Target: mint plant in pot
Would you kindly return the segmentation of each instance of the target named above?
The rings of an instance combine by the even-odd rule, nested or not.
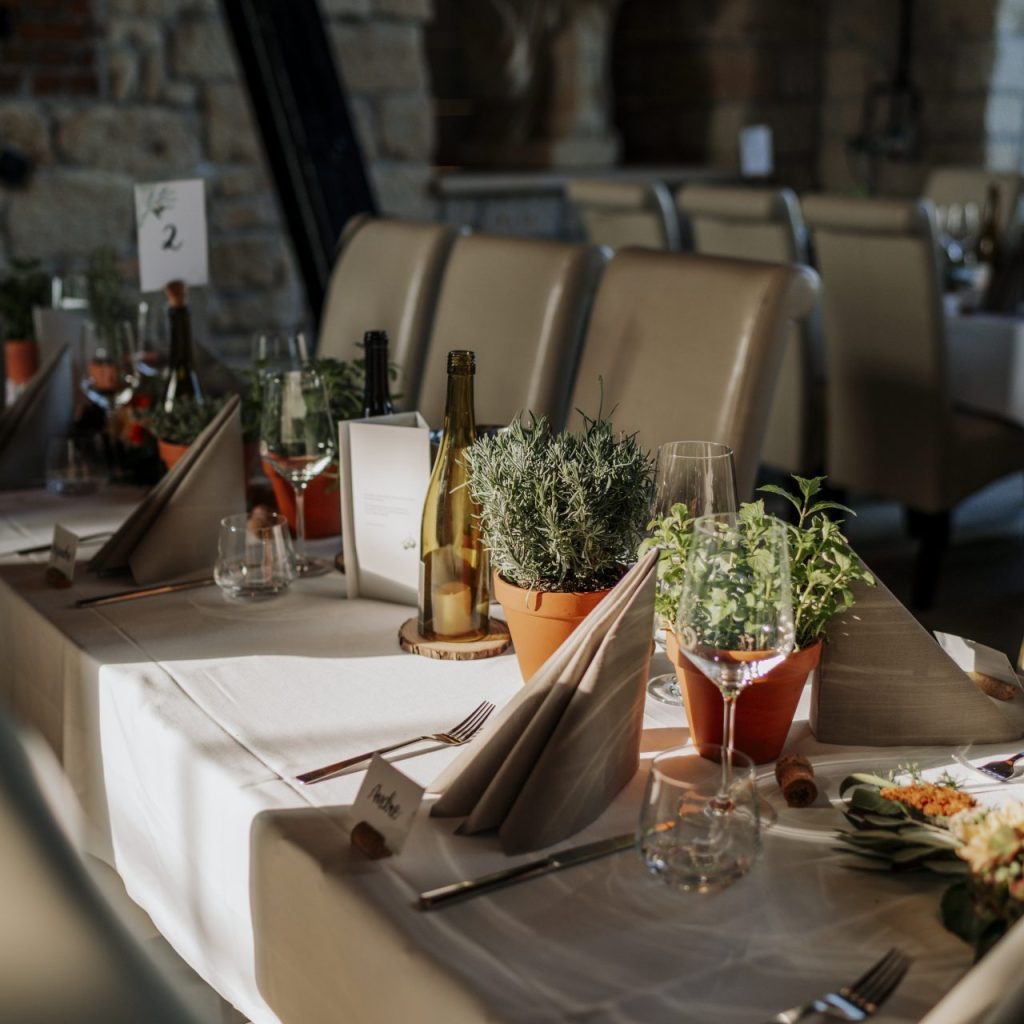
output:
[[[517,421],[499,434],[480,438],[466,453],[471,495],[480,508],[481,527],[494,574],[494,593],[504,609],[524,680],[528,680],[612,588],[633,561],[647,519],[653,474],[652,460],[632,435],[614,436],[610,421],[585,417],[582,431],[554,433],[545,417],[532,417],[529,426]]]
[[[33,306],[47,306],[50,300],[50,277],[40,270],[37,262],[13,260],[10,265],[8,273],[0,279],[0,319],[4,340],[3,352],[7,381],[7,402],[12,401],[17,391],[27,383],[38,367],[38,351],[34,333]]]
[[[834,615],[854,605],[854,583],[874,584],[874,577],[851,548],[841,529],[841,523],[828,517],[827,511],[853,512],[845,506],[819,498],[824,477],[808,479],[795,476],[797,494],[771,484],[760,489],[781,496],[795,507],[798,519],[787,527],[796,647],[784,661],[750,685],[736,706],[735,746],[758,763],[774,760],[783,748],[802,690],[810,673],[819,667],[826,628]],[[692,532],[685,505],[677,505],[662,519],[651,524],[652,536],[641,544],[641,553],[657,545],[661,550],[656,608],[659,618],[675,622]],[[667,634],[667,654],[676,667],[692,737],[698,748],[722,742],[722,697],[716,686],[682,654],[674,634]],[[766,517],[763,500],[742,504],[738,514],[753,526]]]

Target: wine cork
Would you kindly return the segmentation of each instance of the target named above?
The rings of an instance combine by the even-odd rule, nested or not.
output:
[[[367,822],[361,820],[352,830],[350,837],[351,844],[370,859],[379,859],[386,858],[392,855],[386,844],[383,836]]]
[[[60,589],[68,588],[72,586],[72,581],[54,566],[48,566],[45,572],[45,579],[48,585]]]
[[[1008,701],[1013,699],[1017,692],[1016,687],[1009,683],[984,674],[972,671],[966,673],[978,687],[989,696],[1000,701]]]
[[[187,298],[187,288],[184,282],[180,280],[176,280],[166,283],[164,290],[169,306],[173,308],[177,308],[185,306]]]
[[[253,507],[248,519],[247,524],[248,529],[254,531],[270,527],[272,524],[273,511],[268,506],[260,504]]]
[[[813,767],[806,757],[796,754],[786,754],[776,762],[775,773],[779,786],[788,805],[792,807],[807,807],[816,800],[818,792],[814,777]]]

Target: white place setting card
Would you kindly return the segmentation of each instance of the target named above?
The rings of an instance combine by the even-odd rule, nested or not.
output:
[[[145,293],[161,290],[169,281],[180,280],[189,285],[205,285],[208,280],[208,256],[205,199],[205,185],[202,178],[139,184],[134,189],[139,258],[140,290]]]
[[[423,503],[431,473],[429,428],[418,412],[411,412],[339,423],[339,462],[341,477],[342,534],[348,597],[376,599],[414,606],[418,601],[420,532]]]
[[[406,776],[380,755],[374,754],[365,778],[353,806],[353,815],[361,825],[367,825],[382,838],[388,853],[394,855],[399,853],[411,830],[424,795],[425,789]]]
[[[77,535],[59,524],[55,524],[48,565],[48,569],[60,574],[69,582],[73,582],[79,539]]]

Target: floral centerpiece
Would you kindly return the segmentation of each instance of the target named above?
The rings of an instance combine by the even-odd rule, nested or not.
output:
[[[838,521],[826,514],[837,511],[854,514],[848,507],[820,496],[825,477],[805,478],[794,476],[797,494],[771,484],[760,490],[780,496],[794,506],[796,521],[788,524],[789,556],[797,649],[781,664],[756,681],[736,708],[736,746],[759,763],[775,759],[784,745],[801,692],[810,672],[819,667],[825,631],[832,617],[855,604],[855,584],[874,585],[874,577],[851,548]],[[686,505],[678,504],[663,518],[649,523],[650,536],[640,546],[641,554],[655,546],[661,550],[656,612],[666,629],[673,630],[680,599],[692,532]],[[680,651],[672,632],[668,633],[668,653],[677,670],[691,731],[698,745],[721,743],[721,697],[716,687]],[[763,500],[741,504],[738,515],[747,532],[756,532],[768,519]]]

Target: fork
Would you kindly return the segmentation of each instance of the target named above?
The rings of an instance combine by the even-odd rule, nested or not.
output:
[[[1017,762],[1024,758],[1024,753],[1018,753],[1007,758],[996,760],[977,767],[977,770],[1004,782],[1013,777],[1014,773],[1014,767]]]
[[[433,734],[422,735],[371,751],[298,775],[297,779],[307,785],[321,781],[372,757],[376,754],[384,754],[421,741],[432,741],[445,745],[461,745],[473,739],[495,709],[495,704],[484,700],[464,720],[447,730]]]
[[[850,985],[842,987],[836,992],[830,992],[808,1003],[782,1011],[771,1018],[766,1024],[794,1024],[813,1013],[820,1013],[834,1020],[858,1022],[873,1016],[900,983],[911,963],[911,959],[895,948],[890,950],[863,975]]]

